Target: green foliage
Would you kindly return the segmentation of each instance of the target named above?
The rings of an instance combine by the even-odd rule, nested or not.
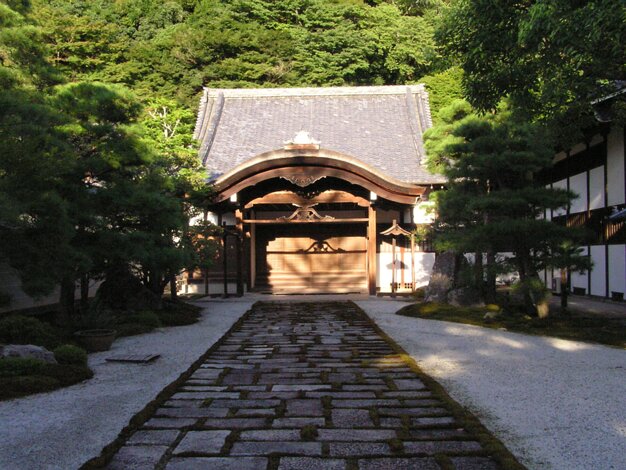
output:
[[[0,319],[0,343],[11,344],[31,344],[41,346],[50,349],[60,344],[61,340],[59,333],[51,326],[32,317],[28,317],[19,315],[13,315]]]
[[[65,344],[54,349],[53,353],[55,358],[59,364],[72,365],[80,365],[87,366],[87,355],[86,351],[79,347],[72,345]]]
[[[595,123],[591,101],[615,91],[616,81],[624,79],[626,24],[624,20],[624,3],[618,0],[596,0],[583,2],[570,0],[535,0],[527,2],[512,2],[505,0],[461,0],[454,2],[437,35],[445,53],[457,59],[464,71],[464,88],[466,96],[475,107],[484,111],[495,109],[503,97],[510,96],[515,110],[550,127],[554,138],[564,145],[572,145],[582,139],[581,131]],[[612,102],[614,107],[624,109],[624,98]]]
[[[441,72],[423,77],[418,82],[424,83],[429,94],[429,99],[433,120],[433,124],[436,126],[441,123],[439,112],[450,105],[455,101],[463,99],[462,77],[464,72],[458,67],[452,67]]]
[[[5,400],[27,395],[49,391],[74,384],[83,381],[92,377],[93,373],[88,367],[81,365],[42,364],[41,368],[34,374],[24,375],[9,377],[0,377],[0,400]]]
[[[161,322],[159,317],[156,312],[148,311],[142,311],[133,314],[121,317],[121,323],[138,323],[152,329],[157,328],[161,326]]]
[[[33,358],[11,357],[0,359],[0,377],[14,377],[37,374],[45,367],[45,362]]]
[[[440,249],[450,249],[460,253],[487,253],[489,266],[487,270],[489,292],[495,292],[495,276],[497,272],[518,271],[529,310],[543,297],[530,287],[537,280],[536,273],[554,259],[555,250],[565,241],[577,236],[575,229],[558,225],[542,218],[546,210],[554,210],[566,206],[573,197],[571,192],[545,187],[533,176],[552,164],[552,151],[545,146],[544,134],[535,127],[515,120],[504,106],[497,114],[478,116],[465,101],[456,101],[440,111],[440,124],[426,133],[426,146],[429,152],[429,167],[440,169],[449,180],[448,189],[437,195],[438,215],[436,226],[436,243]],[[497,260],[497,252],[513,252],[513,258]],[[476,275],[481,283],[483,278],[480,266],[476,266]]]
[[[163,326],[180,326],[193,324],[198,322],[200,317],[200,308],[192,305],[181,302],[167,302],[163,309],[157,312],[160,320]]]

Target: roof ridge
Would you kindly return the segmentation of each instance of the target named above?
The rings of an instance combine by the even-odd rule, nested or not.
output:
[[[275,88],[249,88],[227,89],[217,88],[213,89],[206,87],[204,89],[204,95],[207,99],[220,93],[224,94],[225,98],[247,98],[270,97],[339,96],[385,95],[401,95],[407,93],[407,89],[413,94],[421,94],[424,90],[424,86],[422,83],[413,85],[394,85],[372,86],[351,86],[329,87]]]

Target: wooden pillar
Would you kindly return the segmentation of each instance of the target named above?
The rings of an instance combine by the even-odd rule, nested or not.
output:
[[[396,297],[396,238],[394,235],[392,238],[392,274],[391,293],[391,297]]]
[[[243,272],[243,245],[244,241],[243,224],[243,214],[240,208],[235,210],[236,228],[236,233],[237,237],[236,242],[236,258],[237,296],[241,297],[244,295]]]
[[[252,223],[250,226],[250,263],[249,268],[250,274],[249,276],[250,280],[250,284],[249,289],[255,288],[256,278],[256,224]],[[255,218],[254,210],[250,210],[250,218],[253,219]]]
[[[367,265],[368,269],[368,289],[370,295],[376,295],[376,284],[377,262],[377,247],[376,208],[370,203],[368,211],[368,249],[367,251],[368,261]]]
[[[226,224],[227,223],[223,222],[222,227],[224,231],[223,234],[223,249],[222,253],[223,259],[223,295],[225,298],[228,297],[228,277],[227,254],[227,237]]]
[[[415,291],[416,287],[416,283],[415,276],[416,275],[415,268],[415,241],[414,236],[412,233],[410,243],[411,241],[411,277],[412,281],[411,283],[412,287],[412,291]]]

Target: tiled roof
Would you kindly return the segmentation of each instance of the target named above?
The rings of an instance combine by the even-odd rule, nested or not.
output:
[[[427,93],[423,85],[403,86],[264,89],[205,89],[201,102],[196,128],[195,137],[201,141],[200,156],[210,173],[217,176],[225,173],[240,164],[263,153],[281,148],[300,131],[307,131],[311,137],[321,142],[321,148],[347,154],[400,181],[427,184],[444,182],[443,177],[428,172],[423,165],[424,153],[421,134],[432,125]]]

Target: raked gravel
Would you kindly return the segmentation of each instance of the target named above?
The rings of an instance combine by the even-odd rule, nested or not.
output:
[[[0,470],[14,470],[75,469],[89,459],[98,455],[104,446],[114,440],[130,419],[158,394],[166,386],[173,381],[218,340],[252,305],[253,299],[200,302],[204,308],[201,321],[193,325],[158,330],[149,334],[117,339],[110,351],[89,355],[89,364],[95,374],[91,380],[49,393],[0,402]],[[152,353],[162,355],[155,362],[148,364],[126,364],[105,362],[106,357],[119,354],[147,354]]]
[[[460,324],[398,316],[393,313],[407,303],[376,300],[358,300],[357,304],[389,335],[413,357],[424,371],[440,382],[454,399],[471,410],[529,469],[608,470],[626,470],[626,351],[604,346],[552,338],[531,336]]]

